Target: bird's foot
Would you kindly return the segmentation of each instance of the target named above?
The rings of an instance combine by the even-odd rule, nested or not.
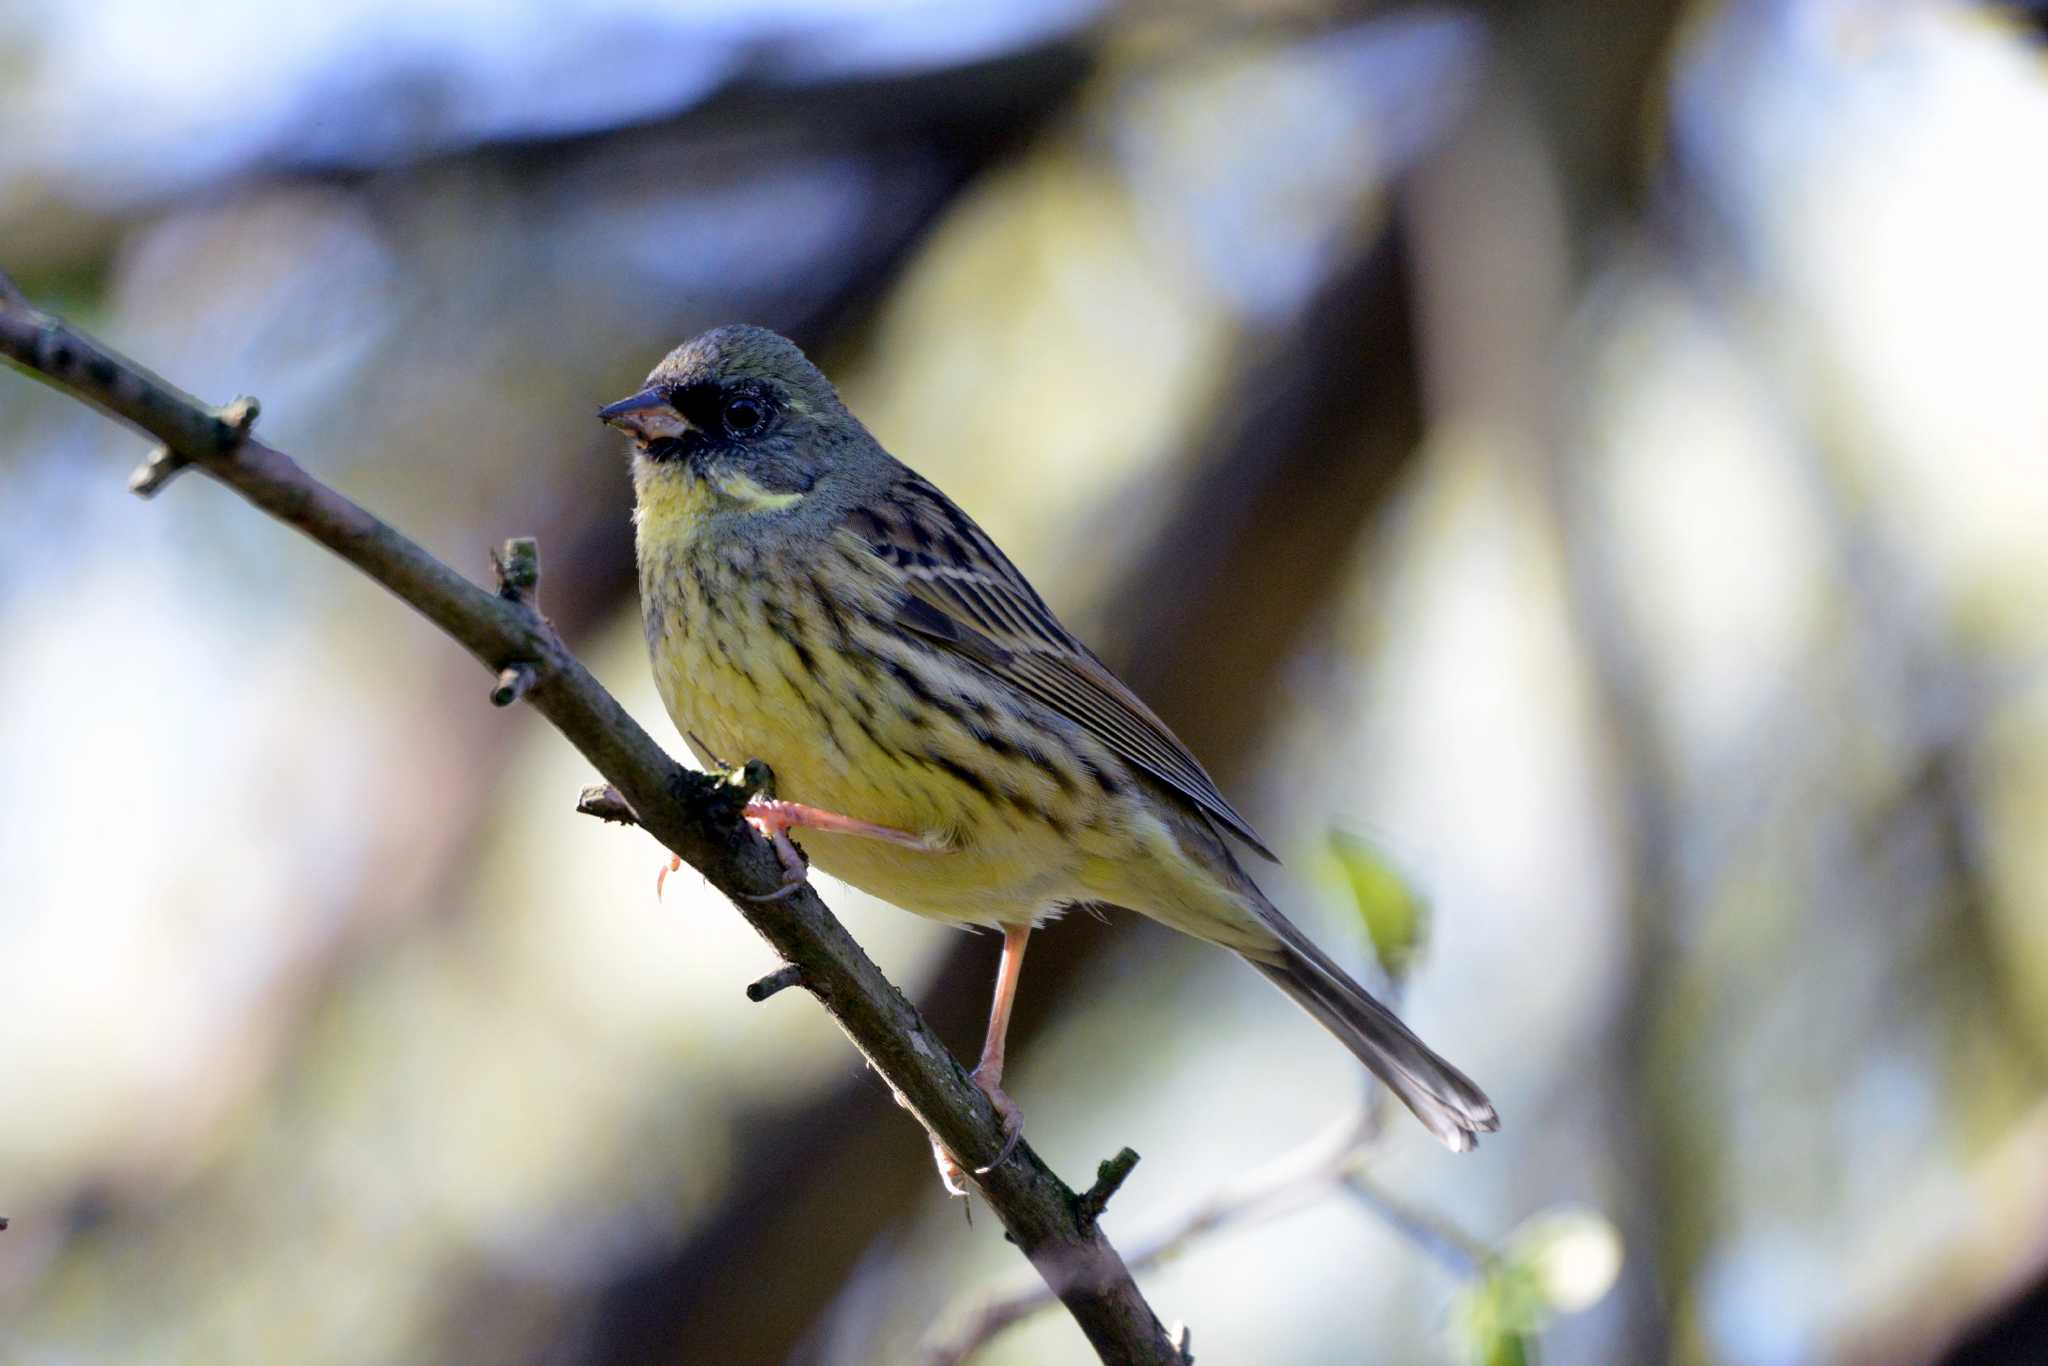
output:
[[[775,891],[761,895],[756,900],[779,900],[792,894],[807,881],[807,864],[787,833],[794,829],[806,829],[876,839],[915,849],[930,849],[929,841],[911,833],[802,804],[758,796],[749,801],[743,816],[748,824],[772,843],[784,870],[782,885]]]
[[[781,900],[795,893],[807,880],[807,860],[788,835],[790,830],[809,829],[876,839],[927,852],[935,847],[930,841],[912,833],[817,808],[764,796],[750,798],[742,814],[747,824],[772,843],[784,872],[778,889],[752,898],[758,901]],[[657,873],[656,885],[657,899],[661,896],[667,876],[683,867],[683,860],[672,856]]]
[[[987,1095],[1001,1122],[1005,1141],[997,1155],[989,1164],[971,1170],[971,1176],[984,1176],[1009,1158],[1021,1139],[1024,1125],[1022,1110],[999,1086],[999,1072],[992,1074],[978,1066],[970,1075],[977,1087]],[[970,1173],[936,1138],[932,1142],[934,1158],[943,1184],[950,1195],[964,1197],[967,1193],[966,1181]]]

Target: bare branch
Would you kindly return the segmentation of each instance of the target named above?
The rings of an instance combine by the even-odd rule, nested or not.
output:
[[[1444,1268],[1461,1277],[1473,1277],[1486,1269],[1494,1261],[1494,1254],[1486,1245],[1433,1212],[1409,1205],[1391,1194],[1356,1166],[1340,1175],[1338,1184],[1414,1245],[1431,1254]]]
[[[778,952],[934,1138],[972,1169],[991,1166],[976,1182],[1006,1229],[1105,1360],[1164,1364],[1185,1360],[1101,1231],[1078,1218],[1076,1196],[1021,1142],[999,1163],[1006,1136],[989,1101],[901,993],[886,979],[807,885],[780,901],[759,900],[782,886],[782,867],[771,847],[740,820],[744,797],[735,787],[678,766],[573,656],[533,603],[538,557],[515,541],[499,555],[501,592],[486,591],[250,433],[257,407],[247,400],[217,412],[52,316],[37,310],[0,274],[0,359],[138,429],[164,447],[141,482],[157,488],[179,462],[198,468],[260,509],[332,550],[430,620],[500,677],[499,688],[523,696],[587,757],[613,788],[584,807],[612,819],[630,818],[706,877]]]

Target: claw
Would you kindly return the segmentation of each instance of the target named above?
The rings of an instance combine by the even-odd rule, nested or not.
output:
[[[657,874],[655,888],[658,901],[662,899],[666,879],[672,873],[680,870],[683,865],[682,859],[678,856],[671,856],[667,863],[660,868]]]
[[[968,1193],[965,1170],[937,1138],[932,1138],[932,1148],[935,1162],[944,1188],[950,1197],[965,1198]]]
[[[972,1078],[989,1098],[1002,1121],[1005,1141],[997,1156],[988,1165],[974,1169],[974,1176],[986,1175],[1009,1158],[1021,1140],[1024,1125],[1021,1108],[996,1084],[982,1076],[978,1067]]]
[[[977,1067],[970,1077],[987,1096],[1002,1122],[1005,1141],[995,1158],[986,1165],[971,1169],[971,1176],[978,1178],[987,1175],[1011,1156],[1021,1139],[1024,1126],[1021,1108],[1002,1090],[995,1077],[981,1067]],[[970,1173],[937,1139],[932,1139],[934,1158],[943,1184],[949,1195],[963,1198],[967,1193],[967,1178]]]

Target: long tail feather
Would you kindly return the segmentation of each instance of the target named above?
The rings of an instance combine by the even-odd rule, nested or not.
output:
[[[1436,1137],[1455,1153],[1474,1149],[1479,1133],[1497,1130],[1500,1122],[1492,1104],[1475,1084],[1421,1041],[1395,1014],[1373,997],[1278,914],[1268,920],[1283,941],[1272,955],[1246,958],[1355,1054]]]

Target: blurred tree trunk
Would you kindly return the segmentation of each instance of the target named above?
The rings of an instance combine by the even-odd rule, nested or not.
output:
[[[1424,249],[1446,255],[1433,269],[1446,279],[1484,277],[1487,257],[1503,250],[1503,241],[1561,229],[1556,281],[1521,280],[1495,305],[1460,310],[1484,318],[1433,319],[1429,331],[1451,351],[1428,356],[1432,386],[1461,391],[1449,400],[1497,419],[1533,442],[1567,572],[1571,613],[1607,727],[1626,861],[1629,948],[1603,1057],[1587,1064],[1616,1173],[1603,1203],[1623,1233],[1629,1254],[1609,1312],[1620,1316],[1615,1359],[1662,1362],[1670,1353],[1671,1208],[1679,1179],[1652,1047],[1667,996],[1670,922],[1676,911],[1676,814],[1641,681],[1640,643],[1629,636],[1591,537],[1597,537],[1560,420],[1557,340],[1607,238],[1646,205],[1661,91],[1683,6],[1668,0],[1530,0],[1497,7],[1496,73],[1465,131],[1434,169],[1434,192],[1463,223],[1431,237]],[[1499,184],[1502,173],[1523,180],[1526,198]],[[1557,224],[1546,222],[1545,193],[1555,191]],[[1495,164],[1503,154],[1539,164]],[[1473,220],[1506,213],[1505,223]]]

